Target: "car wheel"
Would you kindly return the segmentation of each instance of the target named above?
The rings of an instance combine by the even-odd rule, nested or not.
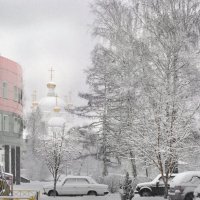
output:
[[[146,190],[142,192],[141,195],[142,196],[151,196],[151,192]]]
[[[193,200],[194,197],[192,193],[188,194],[187,194],[184,200]]]
[[[92,195],[97,196],[97,193],[94,191],[90,191],[89,190],[88,195]]]
[[[49,190],[48,196],[58,196],[58,193],[55,191],[51,190],[50,192]]]

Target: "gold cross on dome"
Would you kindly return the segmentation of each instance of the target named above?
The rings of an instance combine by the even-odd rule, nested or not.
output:
[[[56,96],[56,107],[58,103],[58,95],[56,94],[55,98]]]
[[[50,70],[49,69],[50,73],[50,78],[51,82],[53,78],[53,72],[55,72],[55,70],[53,70],[52,66]]]

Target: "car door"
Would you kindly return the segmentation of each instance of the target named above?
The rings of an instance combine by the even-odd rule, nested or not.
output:
[[[161,178],[163,177],[160,177],[157,182],[156,185],[155,191],[155,195],[164,195],[164,188],[165,188],[163,179]]]
[[[76,178],[66,178],[61,187],[61,195],[75,195],[76,193],[76,184],[77,186],[76,182]]]
[[[160,177],[157,182],[156,184],[156,188],[155,186],[154,191],[155,195],[164,195],[165,189],[165,185],[163,180],[162,177]],[[169,184],[174,177],[175,176],[171,176],[170,178],[169,176],[168,183]]]
[[[160,175],[158,176],[153,180],[149,186],[150,187],[152,191],[152,195],[154,196],[155,195],[159,195],[160,191],[160,188],[162,184],[161,177]]]
[[[85,178],[77,178],[76,185],[77,183],[76,187],[77,191],[77,195],[86,195],[90,189],[90,185],[89,181]]]

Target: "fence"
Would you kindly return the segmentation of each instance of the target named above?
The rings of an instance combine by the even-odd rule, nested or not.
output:
[[[23,200],[21,199],[26,200],[39,200],[40,192],[33,190],[15,190],[14,189],[13,194],[12,196],[0,196],[0,200]]]

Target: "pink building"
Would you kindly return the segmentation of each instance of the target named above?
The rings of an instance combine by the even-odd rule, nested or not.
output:
[[[22,70],[20,66],[15,62],[4,57],[0,56],[0,164],[4,166],[6,172],[12,173],[14,177],[14,181],[18,184],[20,183],[20,148],[22,145],[22,135],[23,123],[22,119],[23,115],[23,106],[22,101],[23,91]]]

